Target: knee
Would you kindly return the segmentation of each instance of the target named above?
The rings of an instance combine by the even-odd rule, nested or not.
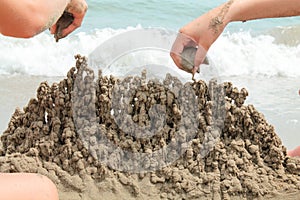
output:
[[[0,193],[2,198],[8,200],[12,199],[15,200],[59,200],[57,188],[54,183],[48,178],[44,176],[38,174],[28,173],[4,173],[0,175]]]
[[[293,150],[289,150],[288,153],[289,156],[294,157],[300,157],[300,146],[297,147],[297,148]]]

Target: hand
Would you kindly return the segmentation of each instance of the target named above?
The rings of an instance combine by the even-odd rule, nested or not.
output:
[[[205,56],[211,45],[212,45],[222,32],[227,24],[230,22],[230,18],[226,15],[231,4],[226,3],[208,12],[196,19],[186,25],[180,29],[180,32],[174,43],[170,54],[175,63],[179,68],[190,72],[194,74],[198,69],[200,65],[205,61]],[[190,47],[198,47],[194,58],[193,65],[193,70],[188,70],[183,66],[182,61],[183,56],[182,55],[184,49]]]
[[[197,70],[198,70],[201,63],[205,60],[207,51],[200,45],[198,45],[196,41],[192,38],[189,36],[182,33],[178,33],[177,37],[172,47],[170,54],[173,60],[177,66],[181,69],[190,73],[195,74]],[[188,54],[184,53],[186,49],[192,49],[190,48],[194,49],[195,52],[190,51]]]
[[[61,34],[61,38],[65,37],[75,30],[77,28],[81,26],[83,19],[86,13],[88,7],[86,1],[84,0],[71,0],[69,4],[67,6],[65,10],[65,12],[71,13],[73,15],[74,19],[72,23],[66,28],[62,30]],[[51,34],[55,34],[57,31],[57,24],[54,24],[50,29]]]

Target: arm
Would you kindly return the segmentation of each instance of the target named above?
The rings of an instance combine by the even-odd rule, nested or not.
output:
[[[58,20],[67,6],[70,0],[23,0],[0,0],[1,5],[0,10],[0,32],[5,35],[9,36],[26,38],[31,37],[43,31],[48,28]]]
[[[283,1],[279,0],[238,0],[232,4],[232,8],[230,9],[229,18],[233,21],[242,21],[258,19],[265,18],[270,18],[283,17],[296,16],[300,15],[300,1],[298,0],[287,0]]]
[[[292,16],[296,16],[300,15],[300,0],[233,0],[229,0],[228,2],[217,7],[194,20],[180,29],[180,33],[186,35],[196,42],[206,51],[207,51],[213,43],[219,36],[222,32],[228,23],[235,21],[244,21],[265,18],[285,17]],[[177,55],[182,52],[176,52],[171,55],[177,66],[181,68],[178,64],[180,59]],[[196,63],[194,72],[195,72],[201,63]],[[203,55],[205,53],[198,53],[199,55]],[[202,58],[200,59],[197,60],[203,60]]]
[[[54,34],[56,30],[56,26],[55,24],[62,15],[64,11],[66,11],[72,14],[74,18],[74,22],[67,27],[67,28],[62,31],[63,38],[80,26],[87,10],[87,4],[85,0],[19,0],[0,0],[1,5],[0,10],[0,33],[1,33],[7,36],[26,38],[32,37],[37,34],[51,27],[51,33]]]

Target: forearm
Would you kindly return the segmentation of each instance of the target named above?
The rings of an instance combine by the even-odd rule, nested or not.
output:
[[[272,18],[283,17],[296,16],[300,15],[300,1],[298,0],[231,0],[232,3],[230,7],[228,12],[228,16],[227,16],[229,21],[244,21],[265,18]]]
[[[69,2],[69,0],[21,0],[23,1],[15,0],[0,0],[1,4],[0,13],[0,32],[5,35],[16,37],[25,37],[23,38],[31,37],[39,33],[53,25],[61,15]]]
[[[182,27],[179,31],[180,33],[173,45],[171,55],[175,63],[180,69],[184,69],[181,63],[182,58],[178,55],[181,55],[185,47],[190,47],[191,45],[196,43],[198,47],[197,53],[194,60],[194,67],[193,72],[197,71],[199,67],[199,61],[203,61],[206,53],[221,34],[228,23],[235,21],[244,21],[265,18],[296,16],[300,15],[300,0],[229,0],[229,1],[213,9]],[[300,154],[300,149],[298,153]]]

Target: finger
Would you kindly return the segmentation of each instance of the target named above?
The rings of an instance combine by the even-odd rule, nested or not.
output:
[[[182,60],[182,55],[181,55],[184,49],[184,48],[189,47],[196,47],[197,45],[195,41],[188,36],[182,33],[178,33],[178,34],[174,43],[171,49],[171,53],[170,54],[173,60],[177,66],[178,67],[181,69],[185,69],[182,66],[181,62]]]
[[[178,68],[183,69],[181,63],[181,56],[173,52],[171,52],[170,55],[173,60],[175,64]]]
[[[171,50],[171,54],[172,52],[175,56],[176,54],[179,55],[183,52],[184,46],[182,39],[179,34],[178,34],[173,44]]]
[[[63,38],[67,36],[77,28],[79,27],[73,24],[70,24],[68,27],[63,30],[62,31],[62,35],[61,33],[62,38]]]
[[[51,34],[55,34],[57,29],[57,25],[55,23],[52,27],[51,25],[50,32]]]
[[[177,67],[181,69],[186,71],[186,70],[182,65],[182,54],[185,48],[193,47],[197,48],[197,44],[194,39],[193,39],[187,35],[180,32],[179,31],[171,49],[170,55],[172,58]],[[189,73],[191,72],[189,71],[188,71]]]
[[[198,47],[195,57],[194,61],[194,65],[193,74],[195,74],[198,70],[201,64],[202,64],[206,57],[207,51],[208,50],[204,49],[201,45],[198,45]]]
[[[83,19],[84,18],[75,18],[72,24],[70,24],[67,28],[62,31],[62,37],[66,37],[68,35],[76,29],[81,26]]]
[[[172,46],[170,54],[171,57],[178,68],[182,69],[181,62],[181,53],[182,53],[184,48],[182,39],[180,35],[180,33],[179,33],[176,38]]]
[[[178,33],[178,34],[175,41],[172,46],[171,51],[177,53],[175,54],[180,54],[182,53],[184,48],[187,47],[196,47],[197,45],[197,43],[191,38],[189,36],[182,33]]]

